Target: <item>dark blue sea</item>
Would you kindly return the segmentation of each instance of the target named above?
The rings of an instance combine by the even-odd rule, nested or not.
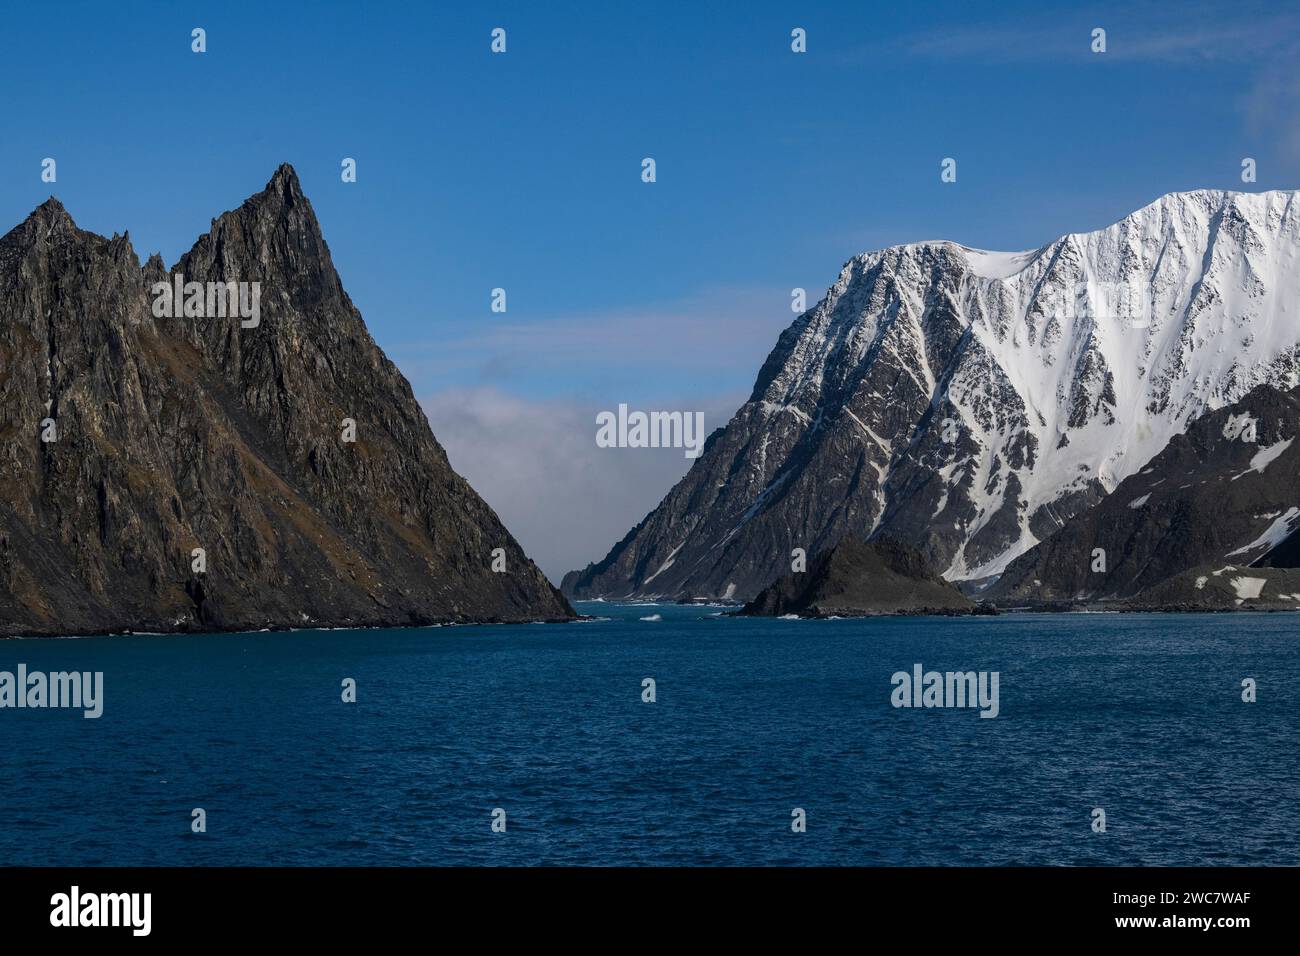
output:
[[[104,671],[104,714],[96,721],[69,710],[0,710],[0,864],[475,864],[717,865],[1300,864],[1300,618],[1289,614],[1141,615],[1089,614],[820,621],[726,619],[715,608],[586,604],[579,609],[603,619],[579,624],[0,641],[0,669]],[[1000,716],[983,720],[974,709],[899,709],[890,705],[891,675],[919,663],[929,670],[986,670],[1000,673]],[[191,833],[191,810],[206,810],[207,833]],[[341,702],[341,681],[356,680],[357,703]],[[1241,681],[1256,679],[1258,701],[1243,703]],[[793,808],[806,811],[807,832],[791,832]],[[1092,832],[1092,809],[1105,809],[1107,832]],[[656,681],[656,702],[642,702],[642,680]],[[491,830],[495,808],[505,810],[506,832]]]

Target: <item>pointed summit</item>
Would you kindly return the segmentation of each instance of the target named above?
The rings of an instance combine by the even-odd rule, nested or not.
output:
[[[295,207],[305,199],[298,176],[293,166],[288,163],[282,163],[276,170],[262,191],[249,197],[244,204],[245,208],[250,206],[260,209],[269,207],[277,209]]]
[[[54,234],[68,234],[78,232],[78,227],[60,201],[52,196],[32,211],[26,219],[2,237],[7,240],[11,237],[25,236],[24,243],[29,243]]]
[[[71,217],[61,202],[55,196],[50,196],[46,201],[42,203],[33,211],[33,215],[39,215],[46,220],[65,219],[71,222]]]
[[[165,262],[158,252],[153,252],[142,267],[142,273],[146,286],[151,288],[156,282],[169,281]]]
[[[343,301],[344,294],[312,205],[302,191],[295,169],[288,163],[281,164],[261,191],[250,196],[238,208],[226,211],[212,220],[210,228],[170,271],[180,271],[201,281],[225,281],[235,278],[263,282],[268,288],[289,294],[300,305],[327,299]]]
[[[289,190],[299,193],[301,192],[298,176],[293,166],[289,163],[282,163],[276,170],[268,184],[268,189],[274,187],[282,191]]]

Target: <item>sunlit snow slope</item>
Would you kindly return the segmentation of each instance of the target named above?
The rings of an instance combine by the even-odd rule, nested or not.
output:
[[[651,595],[748,597],[790,568],[792,548],[814,553],[848,534],[889,533],[915,545],[952,580],[997,574],[1013,559],[1135,472],[1202,411],[1232,402],[1261,381],[1292,388],[1300,371],[1300,215],[1294,190],[1253,194],[1202,190],[1165,196],[1106,229],[1063,237],[1038,250],[1024,253],[983,252],[948,242],[917,243],[864,254],[847,263],[825,298],[786,329],[758,375],[752,395],[663,502],[598,564],[566,577],[565,590],[577,596]]]

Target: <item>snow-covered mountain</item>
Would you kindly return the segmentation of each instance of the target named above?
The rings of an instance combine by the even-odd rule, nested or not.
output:
[[[1202,190],[1170,194],[1097,232],[1067,235],[1033,252],[993,254],[945,241],[907,244],[850,259],[823,300],[785,330],[759,373],[752,395],[663,502],[599,563],[565,577],[564,589],[577,597],[647,595],[749,597],[790,568],[792,548],[814,553],[850,534],[887,533],[915,545],[952,581],[991,576],[1144,465],[1200,413],[1230,403],[1261,382],[1288,389],[1300,382],[1300,213],[1296,191],[1246,193]]]

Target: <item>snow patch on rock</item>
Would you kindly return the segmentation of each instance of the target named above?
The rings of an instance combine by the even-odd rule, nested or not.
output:
[[[1275,519],[1265,531],[1251,543],[1230,552],[1225,557],[1248,554],[1256,549],[1270,550],[1278,545],[1292,533],[1297,518],[1300,518],[1300,507],[1291,507],[1283,514]]]
[[[1267,579],[1241,576],[1233,578],[1229,582],[1236,593],[1239,600],[1258,599]]]

